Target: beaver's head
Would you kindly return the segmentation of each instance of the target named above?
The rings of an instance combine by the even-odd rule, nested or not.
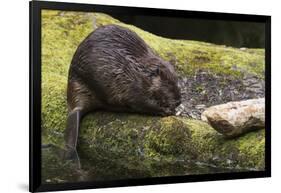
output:
[[[150,104],[154,105],[158,112],[154,112],[157,114],[164,115],[171,115],[175,114],[175,110],[177,106],[181,103],[181,96],[180,89],[178,86],[178,78],[173,65],[168,62],[161,60],[156,60],[148,64],[152,66],[151,67],[149,72],[150,81],[149,93],[150,97],[149,102]]]

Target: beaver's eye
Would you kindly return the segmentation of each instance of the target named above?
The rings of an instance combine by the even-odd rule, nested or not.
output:
[[[154,71],[150,72],[149,76],[151,77],[155,77],[160,75],[160,70],[158,66]]]

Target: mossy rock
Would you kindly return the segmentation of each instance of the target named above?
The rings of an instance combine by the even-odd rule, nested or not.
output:
[[[192,173],[183,168],[179,171],[172,168],[157,170],[157,166],[178,162],[203,163],[221,168],[227,168],[264,170],[264,130],[255,131],[234,139],[225,139],[206,123],[181,117],[156,117],[144,115],[106,112],[96,112],[86,116],[82,123],[79,141],[79,152],[83,158],[87,158],[94,168],[95,163],[106,163],[110,161],[121,168],[118,172],[130,171],[137,173],[141,176],[155,176],[172,175]],[[139,34],[160,56],[167,60],[174,60],[178,72],[182,75],[191,75],[199,69],[204,69],[216,74],[223,74],[239,78],[245,72],[263,78],[264,66],[264,49],[249,49],[243,50],[201,42],[182,40],[173,40],[157,36],[133,26],[122,23],[102,13],[91,13],[48,11],[43,10],[42,15],[42,115],[43,143],[51,143],[63,148],[63,133],[65,128],[67,115],[66,92],[68,69],[73,55],[80,42],[96,27],[108,24],[115,24],[127,27]],[[97,174],[99,169],[95,167]]]

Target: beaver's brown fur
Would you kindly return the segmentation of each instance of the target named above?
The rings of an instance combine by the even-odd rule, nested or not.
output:
[[[99,109],[103,109],[111,111],[143,113],[157,115],[169,115],[174,114],[176,108],[180,102],[180,92],[177,83],[177,76],[173,66],[156,55],[152,50],[137,34],[126,28],[115,25],[107,25],[97,29],[88,36],[79,46],[74,55],[70,66],[68,79],[67,98],[69,109],[66,131],[66,146],[72,149],[76,148],[80,119],[85,113]]]

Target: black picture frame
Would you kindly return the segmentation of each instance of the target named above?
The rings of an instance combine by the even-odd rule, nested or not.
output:
[[[143,185],[176,183],[221,180],[268,177],[271,177],[271,17],[263,15],[232,14],[228,13],[221,13],[193,11],[147,8],[142,8],[118,6],[110,6],[87,4],[38,1],[29,1],[30,21],[30,76],[29,80],[30,88],[30,99],[29,103],[30,111],[29,119],[30,126],[29,165],[29,192],[46,191],[73,190],[80,189],[115,187]],[[174,16],[186,18],[192,18],[228,20],[242,21],[259,22],[265,23],[266,34],[265,45],[265,82],[266,114],[265,121],[266,125],[265,144],[265,171],[251,171],[235,173],[229,173],[207,174],[182,176],[160,177],[140,179],[131,179],[110,181],[90,182],[65,183],[59,184],[41,184],[41,9],[55,10],[76,11],[90,12],[94,10],[106,13],[110,12],[119,13],[125,12],[128,14],[144,14],[162,16]]]

